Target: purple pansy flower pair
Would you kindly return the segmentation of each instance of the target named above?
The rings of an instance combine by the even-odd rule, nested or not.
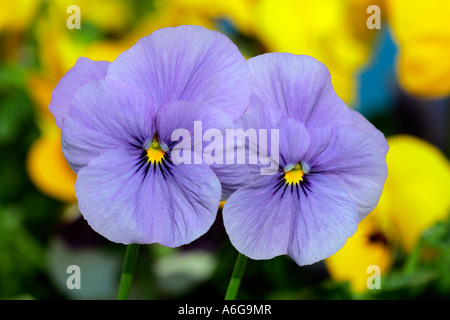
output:
[[[228,199],[223,210],[224,225],[234,246],[242,253],[254,259],[266,259],[287,253],[300,265],[309,264],[327,257],[337,251],[356,230],[357,223],[374,208],[379,198],[387,173],[385,158],[387,145],[383,135],[358,113],[349,109],[334,93],[327,68],[312,57],[276,53],[263,55],[246,61],[234,44],[225,35],[197,26],[181,26],[159,30],[140,40],[111,63],[80,58],[75,65],[59,82],[53,93],[50,109],[62,131],[62,147],[65,157],[77,175],[75,188],[80,210],[92,228],[112,241],[122,243],[158,243],[171,247],[187,244],[206,233],[216,218],[220,200]],[[178,128],[194,134],[195,121],[201,121],[203,131],[210,129],[279,129],[279,156],[276,174],[262,176],[249,165],[192,163],[174,164],[171,153],[174,147],[173,134]]]

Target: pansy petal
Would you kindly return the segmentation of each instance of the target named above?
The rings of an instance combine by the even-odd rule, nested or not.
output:
[[[145,174],[140,170],[136,170],[136,157],[126,150],[116,149],[110,150],[95,158],[86,166],[79,171],[75,189],[81,212],[93,229],[112,241],[126,244],[133,243],[159,243],[166,246],[174,247],[189,243],[204,234],[214,222],[219,205],[221,192],[220,184],[211,169],[206,165],[186,165],[172,166],[170,174],[163,175],[158,171],[150,171]]]
[[[236,126],[245,130],[248,129],[256,129],[254,130],[265,129],[278,128],[279,123],[284,116],[282,110],[261,104],[256,109],[254,105],[249,107],[249,109],[245,112],[243,116],[239,118],[236,122]]]
[[[248,166],[252,179],[258,177],[262,173],[270,175],[278,171],[280,163],[279,149],[280,145],[280,139],[279,124],[283,116],[281,110],[262,105],[260,108],[254,108],[246,111],[244,115],[235,122],[235,127],[246,132],[254,131],[258,141],[256,146],[249,143],[244,146],[247,152]],[[255,158],[257,162],[249,160]]]
[[[331,176],[336,180],[340,182],[342,186],[355,203],[361,220],[363,218],[375,208],[381,195],[382,190],[387,176],[386,155],[388,147],[383,134],[368,123],[360,123],[354,127],[352,126],[344,126],[327,130],[318,129],[310,131],[311,139],[310,147],[305,156],[305,160],[310,167],[312,172],[319,172]],[[363,121],[361,117],[356,117],[357,121]],[[371,126],[371,130],[367,130]],[[362,131],[358,129],[366,129]]]
[[[222,140],[218,139],[212,142],[205,147],[203,153],[204,159],[211,158],[213,161],[210,166],[222,184],[222,200],[227,200],[230,195],[239,188],[248,184],[251,178],[249,164],[255,159],[250,159],[246,147],[250,142],[245,138],[245,134],[242,136],[236,131],[227,130],[226,134]],[[233,131],[233,136],[229,133]]]
[[[238,164],[214,164],[209,165],[221,183],[222,187],[222,194],[221,201],[225,201],[238,189],[248,184],[250,180],[250,176],[249,169],[246,165]]]
[[[341,187],[339,183],[330,178],[318,174],[309,178],[311,192],[307,193],[307,197],[301,198],[296,204],[296,213],[293,217],[291,235],[287,251],[297,264],[302,265],[306,265],[311,264],[326,258],[337,252],[356,231],[359,220],[355,206],[352,200],[349,196]]]
[[[294,205],[292,197],[285,197],[281,198],[273,194],[278,180],[280,176],[274,175],[260,176],[254,183],[239,189],[231,195],[225,204],[222,212],[223,214],[224,225],[234,247],[240,252],[253,259],[270,259],[279,255],[286,254],[289,241],[292,219],[296,209]]]
[[[378,145],[380,149],[380,152],[387,153],[389,147],[386,139],[383,133],[377,129],[374,125],[358,112],[350,109],[351,121],[351,126],[358,130],[363,132],[369,136],[372,141],[373,145]]]
[[[141,39],[132,47],[120,55],[111,65],[108,71],[107,78],[123,81],[144,90],[152,102],[158,108],[168,103],[179,100],[184,100],[196,102],[206,102],[223,110],[235,120],[242,114],[247,106],[250,93],[249,74],[245,59],[240,53],[237,47],[225,36],[218,32],[209,30],[199,26],[181,26],[174,28],[166,28],[155,31],[150,35]]]
[[[227,128],[223,136],[217,135],[218,136],[210,135],[207,130],[204,137],[203,159],[212,169],[218,178],[222,185],[222,201],[227,200],[230,195],[239,188],[244,186],[249,183],[250,175],[248,164],[250,160],[246,151],[246,145],[250,143],[245,137],[245,133],[241,136],[239,131],[234,128]],[[219,131],[215,130],[212,134]],[[258,143],[254,141],[252,143]]]
[[[331,83],[330,74],[326,66],[314,58],[306,55],[295,55],[287,53],[268,53],[249,59],[248,62],[250,69],[253,91],[249,105],[250,109],[267,106],[281,110],[284,116],[293,118],[303,123],[308,128],[314,128],[327,126],[331,123],[338,124],[349,122],[349,109],[342,100],[336,94]]]
[[[116,81],[108,80],[99,80],[88,83],[78,90],[74,96],[71,108],[62,130],[62,148],[65,156],[72,168],[76,171],[88,164],[91,159],[99,155],[106,150],[120,146],[127,145],[131,148],[142,147],[146,139],[151,139],[154,131],[154,115],[153,108],[143,93],[137,89]]]
[[[300,122],[291,118],[285,118],[280,121],[279,126],[279,140],[280,144],[279,149],[281,159],[280,160],[280,165],[283,167],[289,166],[293,166],[300,162],[303,156],[307,150],[309,146],[310,142],[309,134],[304,125]]]
[[[105,61],[94,61],[84,57],[80,57],[75,64],[60,80],[53,91],[49,109],[54,116],[56,124],[61,129],[63,125],[63,121],[69,111],[72,99],[75,93],[81,86],[90,81],[102,79],[105,77],[109,62]]]
[[[169,103],[158,109],[156,116],[156,130],[161,139],[168,143],[172,140],[173,132],[178,129],[185,129],[191,134],[192,140],[196,139],[201,145],[206,130],[215,129],[219,130],[224,137],[226,129],[230,129],[234,128],[234,124],[230,117],[223,111],[208,103],[185,101],[181,100]]]
[[[217,176],[222,184],[224,193],[222,199],[224,200],[234,191],[240,186],[244,185],[248,178],[248,169],[246,165],[237,162],[227,163],[227,154],[233,153],[236,157],[237,153],[233,141],[228,141],[226,134],[227,130],[234,130],[234,123],[225,112],[208,104],[195,102],[183,101],[175,101],[164,106],[157,111],[156,120],[156,130],[161,141],[170,149],[174,160],[178,153],[186,152],[187,145],[183,143],[185,138],[190,139],[190,157],[184,158],[191,163],[205,163],[209,165]],[[183,158],[184,154],[179,157]]]
[[[317,175],[309,178],[308,191],[298,193],[289,184],[275,192],[278,176],[263,176],[254,183],[236,191],[225,204],[223,211],[224,225],[232,243],[238,251],[253,259],[267,259],[284,254],[288,254],[300,265],[312,264],[333,254],[344,245],[346,239],[355,232],[359,219],[354,203],[347,193],[343,191],[339,183],[326,176]]]

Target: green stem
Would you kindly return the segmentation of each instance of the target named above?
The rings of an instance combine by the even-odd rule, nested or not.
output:
[[[232,275],[228,287],[225,297],[225,300],[235,300],[237,295],[242,278],[245,270],[248,259],[249,258],[239,252],[238,254]]]
[[[138,255],[139,249],[139,244],[131,244],[127,246],[122,272],[120,280],[118,295],[118,300],[127,300],[129,296],[133,271],[134,271]]]

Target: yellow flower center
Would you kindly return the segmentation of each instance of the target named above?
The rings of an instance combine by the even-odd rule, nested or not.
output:
[[[150,146],[147,150],[147,152],[148,162],[152,163],[152,162],[157,164],[161,163],[164,157],[165,153],[162,149],[160,144],[157,138],[153,138],[153,140],[150,145]]]
[[[298,163],[290,170],[286,172],[285,170],[285,173],[284,178],[286,183],[290,185],[291,184],[299,184],[303,179],[304,173],[300,164]]]

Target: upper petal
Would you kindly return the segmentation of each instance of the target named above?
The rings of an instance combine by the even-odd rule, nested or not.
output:
[[[279,126],[279,138],[280,163],[283,168],[287,166],[295,165],[301,161],[309,146],[310,140],[309,135],[305,127],[302,123],[291,118],[285,118],[280,121]]]
[[[284,116],[293,118],[303,123],[308,129],[327,126],[331,123],[337,124],[349,122],[349,109],[341,99],[336,94],[331,83],[330,74],[326,66],[314,58],[306,55],[295,55],[287,53],[269,53],[252,58],[248,60],[250,71],[253,91],[249,105],[249,109],[265,107],[277,108],[282,111]]]
[[[251,164],[250,168],[257,170],[259,175],[259,170],[262,164],[272,163],[278,167],[279,163],[279,155],[280,137],[279,126],[280,122],[284,117],[281,111],[275,108],[264,106],[259,106],[261,107],[248,109],[243,116],[236,121],[236,128],[241,129],[244,131],[255,130],[256,134],[258,137],[258,145],[245,145],[247,152],[252,156],[257,157],[259,164],[255,166]]]
[[[388,146],[383,134],[356,112],[352,112],[353,125],[336,128],[314,130],[310,131],[311,140],[310,147],[305,155],[305,160],[311,168],[311,172],[318,172],[331,176],[339,182],[355,203],[361,220],[375,208],[380,198],[387,175],[386,154],[388,150]]]
[[[53,91],[51,101],[49,107],[50,111],[54,115],[56,123],[59,128],[62,128],[64,119],[69,111],[73,96],[78,89],[87,82],[94,80],[102,79],[105,77],[109,62],[105,61],[94,61],[84,57],[80,57],[75,64],[61,79]]]
[[[184,129],[188,131],[192,137],[192,142],[196,137],[200,144],[203,142],[203,136],[206,130],[213,129],[217,129],[225,136],[226,129],[230,129],[234,128],[234,124],[230,117],[222,110],[208,103],[202,102],[193,102],[180,100],[169,103],[158,109],[156,115],[156,129],[161,139],[168,143],[171,141],[173,132],[178,129]]]
[[[209,30],[199,26],[181,26],[174,28],[166,28],[155,31],[150,35],[141,39],[132,47],[123,53],[113,62],[108,70],[107,78],[120,80],[142,89],[157,108],[165,104],[178,100],[184,100],[196,102],[207,102],[222,109],[235,120],[242,114],[247,106],[250,93],[250,89],[248,69],[245,59],[240,53],[237,47],[225,36],[218,32]]]
[[[120,147],[135,149],[141,147],[148,138],[152,138],[154,130],[154,111],[145,94],[137,89],[114,80],[96,80],[88,83],[78,90],[74,96],[69,114],[66,117],[62,133],[62,148],[65,156],[72,168],[76,171],[88,164],[91,159],[99,155],[106,150],[113,148]]]

